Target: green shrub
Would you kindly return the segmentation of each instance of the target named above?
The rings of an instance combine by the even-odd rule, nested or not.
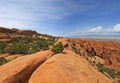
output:
[[[116,77],[120,79],[120,72],[117,72],[116,75]]]
[[[8,62],[5,58],[1,57],[0,58],[0,65],[2,65]]]
[[[31,54],[36,52],[39,51],[39,47],[37,43],[35,42],[31,45],[30,45],[29,49],[28,54]]]
[[[54,45],[55,41],[49,40],[47,41],[48,45]]]
[[[96,66],[97,66],[99,71],[102,72],[103,72],[104,69],[103,64],[98,63]]]
[[[99,71],[103,73],[104,72],[106,72],[110,77],[115,78],[115,77],[118,78],[120,77],[120,72],[116,72],[114,69],[110,69],[106,67],[102,66],[104,65],[99,63],[97,65]]]
[[[64,49],[61,42],[57,43],[59,44],[54,45],[52,49],[50,50],[53,51],[55,54],[63,52]]]
[[[38,45],[40,49],[46,50],[50,49],[47,47],[49,46],[46,40],[44,39],[40,39],[35,42],[38,44]]]
[[[11,42],[12,40],[12,43],[17,43],[21,41],[23,39],[20,37],[16,37],[12,38]]]
[[[55,41],[55,38],[53,37],[51,37],[47,39],[47,43],[50,45],[54,45]]]
[[[28,44],[26,43],[30,43],[33,42],[33,38],[30,36],[26,36],[28,37],[23,37],[22,40],[22,42]]]
[[[8,47],[7,46],[7,44],[3,42],[0,41],[0,53],[3,53],[4,52],[4,48]]]
[[[24,43],[28,44],[26,43],[30,43],[34,40],[33,39],[31,36],[25,36],[27,37],[18,37],[12,38],[12,43],[16,43],[20,42]]]
[[[12,38],[12,45],[10,45],[6,47],[7,46],[4,47],[0,46],[0,53],[3,52],[3,47],[4,49],[5,47],[4,52],[12,54],[29,54],[34,53],[40,50],[40,49],[44,50],[48,50],[49,49],[49,45],[54,45],[55,41],[55,38],[53,37],[49,37],[47,40],[43,38],[38,37],[40,36],[37,37],[37,35],[34,39],[32,36],[27,36],[25,37],[16,37]],[[5,44],[0,44],[3,45]]]
[[[73,43],[71,46],[73,51],[77,54],[81,55],[80,50],[77,49],[75,44]]]
[[[18,43],[20,42],[13,44],[13,45],[8,47],[6,50],[8,53],[15,54],[27,54],[28,50],[28,46],[22,43]]]
[[[118,58],[117,61],[120,62],[120,58]]]

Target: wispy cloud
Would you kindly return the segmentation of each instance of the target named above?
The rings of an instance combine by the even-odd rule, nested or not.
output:
[[[113,29],[114,32],[120,32],[120,24],[119,24],[115,25],[115,27]]]
[[[97,28],[93,28],[85,31],[89,32],[102,32],[102,26],[98,26]]]
[[[78,35],[76,34],[83,34],[81,35],[88,33],[88,34],[97,33],[108,33],[106,32],[116,33],[120,32],[119,25],[116,25],[116,26],[112,28],[108,28],[101,26],[97,26],[95,25],[99,24],[100,21],[104,26],[107,21],[107,23],[111,22],[111,25],[112,24],[119,23],[119,15],[120,7],[118,2],[110,0],[109,2],[104,0],[101,0],[96,2],[96,0],[0,0],[0,26],[2,26],[10,28],[29,29],[32,29],[37,31],[42,32],[54,34],[58,34],[58,35],[62,34],[67,33],[72,30],[73,30],[75,26],[83,25],[91,27],[89,28],[84,29],[84,27],[80,26],[81,27],[80,30],[74,31],[69,34],[75,35],[74,34]],[[88,25],[91,25],[97,27],[92,27]],[[111,21],[106,19],[111,19],[113,20]],[[64,28],[70,28],[68,29],[70,30],[66,29]],[[112,23],[112,21],[113,21],[115,22]],[[117,18],[117,22],[116,20]]]
[[[23,28],[30,28],[31,24],[33,26],[39,26],[41,24],[42,24],[41,27],[42,26],[48,22],[54,22],[59,21],[64,19],[68,16],[72,15],[76,13],[79,13],[84,12],[94,7],[94,4],[84,5],[83,4],[84,1],[78,2],[71,0],[68,1],[64,0],[1,0],[0,3],[0,26],[12,27]]]
[[[108,28],[100,26],[99,26],[95,28],[89,28],[84,30],[80,30],[78,29],[74,31],[67,34],[64,35],[66,36],[74,36],[87,35],[92,35],[90,34],[97,35],[107,35],[105,34],[109,35],[116,34],[116,33],[120,33],[120,24],[116,24],[113,28]]]

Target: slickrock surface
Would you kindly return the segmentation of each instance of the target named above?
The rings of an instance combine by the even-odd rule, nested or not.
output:
[[[78,55],[77,55],[71,51],[69,50],[65,50],[63,54],[57,54],[52,57],[45,62],[41,65],[35,70],[30,78],[29,83],[112,83],[109,79],[99,72],[89,64],[87,60],[82,57]]]
[[[42,52],[38,52],[34,54],[28,55],[21,57],[18,58],[2,66],[0,66],[0,83],[25,83],[27,79],[29,79],[30,76],[35,69],[40,65],[48,58],[52,56],[52,52],[50,51],[40,51]]]

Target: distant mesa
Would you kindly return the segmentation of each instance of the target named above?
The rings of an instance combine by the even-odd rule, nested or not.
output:
[[[9,29],[4,27],[0,27],[0,33],[13,33],[23,35],[33,35],[38,33],[36,31],[28,30],[20,30],[15,28]]]
[[[28,30],[19,30],[15,33],[23,35],[33,35],[38,33],[36,31]]]
[[[11,29],[3,27],[0,27],[0,41],[8,43],[11,43],[11,38],[18,37],[27,36],[31,36],[35,34],[39,34],[35,31],[29,30],[21,30],[14,28]]]
[[[10,29],[2,27],[0,27],[0,33],[13,33],[15,32]]]

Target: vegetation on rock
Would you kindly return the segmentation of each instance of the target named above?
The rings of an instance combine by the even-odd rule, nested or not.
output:
[[[102,64],[99,63],[96,66],[97,66],[99,71],[102,72],[103,74],[107,74],[109,76],[113,78],[117,78],[117,79],[120,79],[120,72],[115,71],[114,69],[110,69],[106,67]],[[118,81],[119,81],[119,80]],[[119,83],[119,82],[118,83]]]
[[[81,55],[80,51],[77,49],[75,44],[74,43],[71,45],[72,49],[76,54]]]
[[[0,53],[3,53],[4,52],[4,48],[7,47],[7,44],[3,42],[0,41]]]
[[[61,42],[57,43],[56,46],[55,44],[51,50],[52,51],[56,54],[59,53],[63,52],[64,49]]]
[[[18,37],[13,37],[11,41],[13,42],[9,45],[5,44],[7,43],[1,42],[0,43],[0,53],[4,53],[2,52],[13,54],[31,54],[36,52],[40,50],[48,50],[49,49],[49,45],[54,45],[55,41],[55,38],[50,36],[48,37],[44,37],[46,38],[42,37],[40,38],[39,34],[38,36],[33,37],[33,36]]]
[[[0,58],[0,66],[8,62],[5,58],[1,57]]]
[[[10,46],[7,48],[6,47],[6,52],[10,53],[11,54],[27,54],[28,49],[27,45],[26,45],[22,43],[18,42],[19,43],[15,43]]]

